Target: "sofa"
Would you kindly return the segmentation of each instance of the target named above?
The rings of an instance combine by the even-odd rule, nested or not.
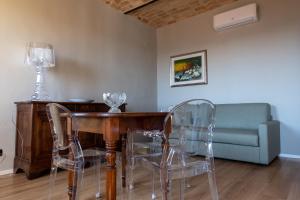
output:
[[[270,104],[265,103],[243,103],[239,104],[216,104],[215,127],[213,135],[213,145],[214,157],[255,163],[267,165],[280,154],[280,121],[272,120]],[[188,149],[193,152],[198,152],[199,155],[205,155],[206,149],[202,144],[201,139],[195,138],[191,138],[187,145]]]

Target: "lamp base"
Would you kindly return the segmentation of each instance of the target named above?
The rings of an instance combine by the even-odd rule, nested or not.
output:
[[[42,67],[40,66],[36,66],[36,79],[34,93],[31,97],[31,100],[34,101],[43,101],[50,100],[50,96],[48,94],[45,86],[46,84],[46,80],[47,68]]]
[[[31,96],[31,100],[34,101],[47,101],[51,100],[49,95],[45,94],[41,95],[42,94],[34,94]]]

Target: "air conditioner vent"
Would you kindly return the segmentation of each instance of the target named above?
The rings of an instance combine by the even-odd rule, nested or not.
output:
[[[247,24],[256,22],[258,21],[257,10],[257,4],[254,3],[222,13],[218,14],[219,15],[214,16],[213,26],[216,31],[220,31],[231,28]]]

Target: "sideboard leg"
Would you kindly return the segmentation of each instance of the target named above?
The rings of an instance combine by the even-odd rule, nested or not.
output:
[[[122,153],[121,151],[122,155],[122,187],[125,188],[126,186],[126,167],[127,163],[126,158],[126,144],[127,138],[125,134],[123,135],[122,136]]]

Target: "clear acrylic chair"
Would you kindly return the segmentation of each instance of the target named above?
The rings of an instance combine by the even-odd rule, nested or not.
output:
[[[128,192],[128,199],[136,199],[132,195],[134,188],[134,177],[135,173],[134,172],[138,164],[141,164],[142,159],[147,157],[151,158],[162,154],[161,138],[162,134],[160,131],[156,130],[148,131],[150,130],[128,130],[127,134],[126,153],[127,160],[126,169],[128,176],[127,183],[128,189],[127,194]],[[154,180],[155,182],[155,174],[152,170],[152,178],[153,176],[152,186],[151,199],[156,199]],[[143,167],[142,165],[139,166]],[[153,170],[155,169],[150,169]]]
[[[50,175],[50,181],[48,199],[52,199],[55,185],[55,181],[57,173],[57,168],[74,171],[74,175],[72,188],[70,196],[72,200],[79,200],[79,191],[82,184],[82,179],[84,171],[84,168],[86,164],[94,165],[95,169],[96,186],[95,199],[101,198],[100,191],[100,168],[101,160],[105,159],[104,154],[100,151],[96,149],[90,149],[82,150],[80,143],[78,139],[78,135],[77,131],[71,133],[67,133],[67,126],[72,126],[73,130],[77,130],[76,125],[76,120],[71,120],[73,117],[71,112],[66,108],[61,105],[55,103],[51,103],[46,106],[48,118],[50,123],[51,130],[53,139],[52,162],[51,170]]]
[[[165,121],[163,135],[165,142],[162,155],[152,159],[144,158],[145,165],[150,166],[160,173],[162,196],[164,200],[168,200],[172,199],[172,181],[176,179],[179,183],[178,195],[176,195],[177,199],[183,200],[185,197],[186,183],[186,179],[206,173],[208,174],[208,179],[211,195],[213,200],[219,200],[215,176],[215,171],[212,144],[212,137],[214,125],[215,105],[209,101],[201,99],[194,99],[192,100],[186,101],[174,107],[165,118]],[[205,149],[206,153],[205,157],[200,157],[199,146]]]

